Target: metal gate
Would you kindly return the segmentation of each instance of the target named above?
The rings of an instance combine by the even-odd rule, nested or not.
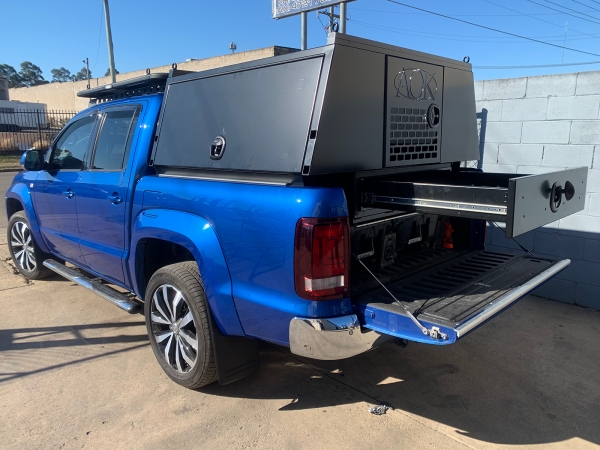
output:
[[[8,107],[0,108],[0,153],[7,154],[16,153],[31,149],[43,149],[49,147],[55,137],[64,126],[76,113],[75,111],[67,111],[35,109],[19,109]]]

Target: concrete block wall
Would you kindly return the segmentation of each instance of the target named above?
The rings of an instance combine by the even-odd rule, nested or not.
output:
[[[536,255],[571,259],[571,265],[554,279],[536,290],[534,294],[569,303],[600,309],[600,71],[556,75],[479,81],[475,85],[477,111],[488,110],[483,149],[483,170],[487,172],[520,173],[535,174],[566,168],[588,166],[588,180],[585,209],[579,213],[520,236],[515,239]],[[513,241],[505,238],[503,229],[490,224],[487,235],[487,248],[518,253],[523,252]]]

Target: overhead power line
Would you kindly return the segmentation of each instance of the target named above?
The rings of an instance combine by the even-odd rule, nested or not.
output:
[[[524,14],[517,11],[515,11],[519,14],[458,14],[454,17],[514,17]],[[369,9],[353,7],[352,8],[353,11],[362,11],[382,13],[391,14],[401,14],[422,15],[426,15],[426,13],[421,13],[415,12],[411,13],[407,13],[395,11],[383,10]],[[556,12],[554,13],[546,13],[526,14],[532,16],[548,16],[564,14],[561,12]],[[593,12],[591,11],[585,11],[588,12]]]
[[[501,44],[530,43],[519,39],[515,39],[511,37],[488,37],[473,35],[461,35],[438,33],[426,32],[418,30],[413,30],[386,26],[372,23],[353,20],[354,24],[360,25],[371,28],[401,34],[421,37],[433,39],[448,40],[463,42],[483,42]],[[558,38],[551,41],[564,42],[564,35],[553,35],[551,36],[535,36],[538,38],[544,37],[549,38]],[[581,37],[571,38],[567,40],[581,40],[600,39],[600,36],[593,36],[591,37]],[[456,39],[458,38],[466,38],[464,39]],[[502,39],[505,41],[500,41]]]
[[[591,55],[600,57],[600,54],[597,54],[576,49],[535,39],[500,30],[478,24],[460,19],[438,13],[419,8],[409,5],[393,0],[388,0],[389,2],[413,9],[419,10],[425,12],[441,17],[452,20],[464,23],[481,28],[504,34],[515,37],[528,40],[534,42],[579,53]]]
[[[92,68],[95,69],[98,59],[100,45],[102,33],[102,28],[104,16],[103,10],[103,6],[101,6],[100,23],[99,36],[98,40],[97,51],[94,64]]]
[[[533,68],[548,68],[553,67],[574,66],[585,65],[600,64],[600,61],[591,61],[587,62],[559,64],[532,65],[510,66],[471,66],[475,69],[512,69]]]
[[[543,0],[546,2],[560,7],[561,8],[574,12],[578,14],[592,18],[596,20],[598,20],[598,17],[595,17],[588,14],[584,13],[578,11],[559,4],[549,0]]]
[[[532,14],[523,13],[518,11],[488,0],[483,0],[483,1],[508,10],[511,11],[516,12],[520,15],[526,16],[539,21],[564,29],[564,25],[560,24],[556,24],[552,22],[536,17]],[[594,35],[577,30],[573,28],[570,28],[570,32],[571,31],[585,35],[597,37],[599,35]],[[563,14],[561,13],[551,13],[554,14]]]
[[[599,11],[600,13],[600,9],[595,8],[591,6],[585,4],[577,0],[571,0],[574,1],[576,3],[578,3],[592,9],[596,11]]]
[[[527,0],[528,2],[533,3],[542,7],[556,11],[560,12],[563,14],[582,20],[597,24],[600,24],[600,22],[587,19],[583,17],[576,16],[567,12],[559,10],[532,0]]]

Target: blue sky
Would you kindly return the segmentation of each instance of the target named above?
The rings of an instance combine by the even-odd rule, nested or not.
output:
[[[357,0],[349,4],[348,33],[405,47],[458,59],[469,55],[474,66],[506,66],[556,64],[600,60],[600,1],[592,0],[537,0],[498,0],[430,1],[400,0],[407,4],[501,30],[593,53],[599,56],[583,54],[526,41],[444,18],[434,16],[384,0]],[[300,46],[300,20],[298,16],[277,21],[272,19],[270,0],[167,1],[147,0],[110,0],[116,68],[123,72],[183,61],[187,58],[203,58],[227,53],[229,43],[235,41],[239,51],[276,45],[294,47]],[[75,73],[83,66],[82,60],[88,56],[93,77],[103,75],[108,66],[106,40],[102,18],[102,0],[29,0],[25,2],[3,2],[0,32],[0,63],[7,63],[17,68],[22,61],[28,60],[40,66],[46,79],[51,79],[50,70],[63,66]],[[483,79],[593,70],[600,70],[600,64],[579,66],[500,70],[474,69],[476,79]],[[309,48],[325,44],[326,35],[316,14],[309,14]],[[560,9],[556,3],[584,14],[573,17],[547,8]]]

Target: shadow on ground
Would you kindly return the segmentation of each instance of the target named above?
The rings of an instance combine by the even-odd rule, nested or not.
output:
[[[261,343],[261,369],[251,377],[226,386],[213,384],[191,395],[189,402],[201,401],[202,396],[264,399],[293,400],[279,409],[281,414],[297,410],[319,410],[366,401],[373,404],[385,403],[397,410],[457,429],[457,433],[485,442],[514,445],[561,442],[577,437],[600,445],[598,414],[600,410],[600,365],[599,352],[600,314],[561,304],[530,298],[452,346],[441,347],[410,343],[405,349],[391,343],[371,352],[347,360],[326,362],[303,359],[282,348]],[[148,345],[142,319],[137,317],[131,321],[86,325],[0,330],[0,358],[21,353],[33,358],[42,349],[72,348],[71,353],[80,346],[98,349],[80,357],[57,362],[50,359],[32,370],[0,374],[0,388],[5,381],[38,373],[81,364],[92,359],[107,358],[106,364],[114,363],[109,357]],[[155,377],[150,381],[157,384],[171,382]],[[149,348],[143,358],[155,358]]]
[[[97,359],[131,351],[149,344],[146,333],[140,334],[138,330],[145,331],[144,321],[134,321],[132,322],[122,322],[65,326],[24,328],[0,330],[0,357],[4,356],[9,364],[0,364],[2,368],[10,367],[8,371],[0,370],[0,384],[19,378],[80,364]],[[63,350],[67,348],[83,346],[92,351],[77,358],[68,357]],[[137,334],[129,334],[131,328],[136,328]],[[52,352],[48,353],[48,349],[62,350],[58,353]],[[5,353],[9,353],[13,356],[9,359]],[[44,354],[35,351],[44,349]]]
[[[211,385],[202,391],[217,396],[251,397],[271,399],[295,399],[279,411],[330,407],[359,400],[374,403],[385,403],[396,409],[456,428],[458,433],[486,442],[512,445],[560,442],[577,437],[600,445],[600,428],[597,421],[600,408],[600,345],[597,339],[600,328],[600,313],[537,299],[530,299],[452,346],[441,347],[412,343],[406,349],[390,343],[373,351],[347,360],[326,362],[303,359],[290,354],[288,350],[263,345],[260,371],[251,378],[227,386]],[[310,387],[334,379],[328,396],[312,396],[313,392],[323,392]],[[358,395],[345,395],[351,391]]]

